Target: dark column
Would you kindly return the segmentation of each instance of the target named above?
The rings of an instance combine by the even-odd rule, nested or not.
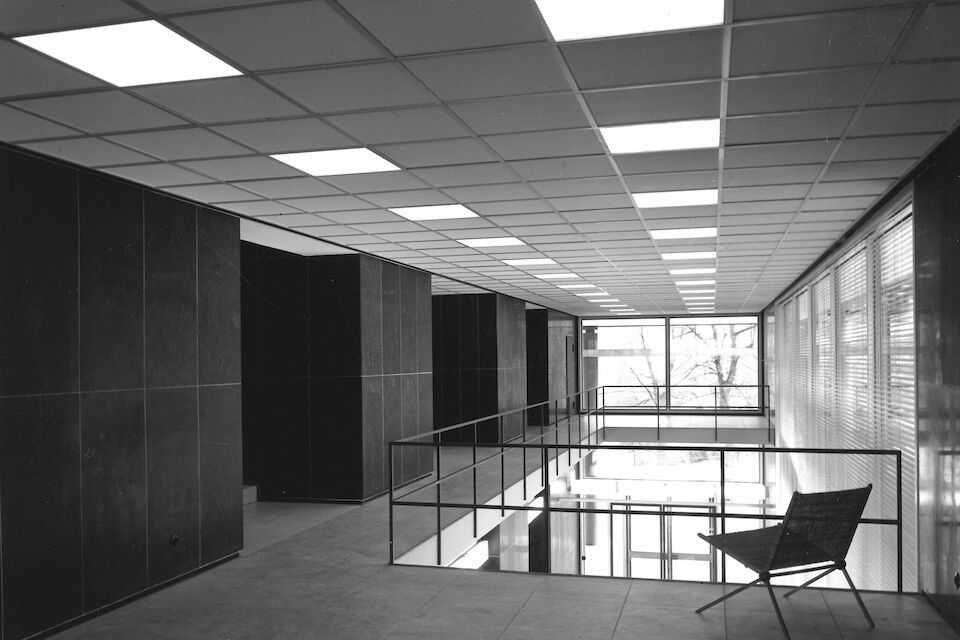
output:
[[[960,568],[960,526],[953,498],[959,489],[960,425],[956,417],[960,408],[960,290],[956,285],[960,275],[960,146],[955,137],[954,143],[919,176],[915,184],[914,222],[915,226],[917,383],[918,396],[919,492],[919,560],[920,588],[928,594],[955,625],[960,624],[960,599],[952,577]]]

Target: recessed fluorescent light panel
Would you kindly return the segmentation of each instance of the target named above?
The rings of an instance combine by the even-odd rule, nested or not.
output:
[[[662,151],[707,148],[719,148],[720,119],[709,119],[603,127],[598,129],[612,154],[657,152]]]
[[[275,154],[270,156],[275,159],[310,175],[317,176],[326,176],[395,171],[400,168],[366,148],[345,149]]]
[[[656,240],[681,239],[717,237],[717,227],[709,227],[707,228],[693,228],[671,229],[656,229],[650,231],[651,237]]]
[[[526,244],[523,241],[514,237],[492,237],[488,238],[464,239],[457,240],[462,244],[474,248],[513,246],[521,246]]]
[[[686,281],[677,281],[676,284],[678,287],[695,286],[716,286],[716,280],[688,280]]]
[[[699,189],[697,190],[689,190],[658,192],[652,192],[632,193],[633,200],[638,208],[660,208],[688,206],[716,205],[718,201],[718,189]]]
[[[389,210],[398,215],[412,221],[420,221],[454,219],[463,218],[478,217],[476,213],[459,204],[451,205],[422,206],[389,208]]]
[[[563,279],[579,278],[578,274],[570,273],[548,273],[544,274],[531,274],[540,279],[546,280]]]
[[[123,87],[241,75],[241,72],[169,29],[154,21],[136,22],[56,32],[15,38],[18,42],[110,83]]]
[[[682,297],[688,294],[715,294],[715,289],[684,289],[679,291]]]
[[[695,260],[716,259],[716,251],[705,251],[703,252],[682,252],[666,253],[662,254],[663,260]]]
[[[578,293],[574,294],[581,297],[594,297],[598,296],[602,297],[610,295],[604,291],[596,291],[594,292],[590,292]]]
[[[531,259],[515,259],[503,260],[504,263],[511,266],[527,266],[550,265],[557,264],[553,259],[545,258],[533,258]]]
[[[596,285],[583,283],[584,284],[572,284],[556,285],[562,289],[579,289],[596,288]],[[581,293],[576,295],[582,295]],[[595,295],[594,293],[589,295]]]
[[[700,300],[714,300],[716,296],[710,295],[712,296],[698,296],[682,297],[685,302]]]
[[[555,40],[563,41],[683,29],[723,24],[724,16],[724,0],[592,0],[588,3],[581,0],[537,0],[538,7]]]
[[[670,275],[697,275],[714,274],[717,270],[714,268],[691,268],[687,269],[670,269],[669,271]]]

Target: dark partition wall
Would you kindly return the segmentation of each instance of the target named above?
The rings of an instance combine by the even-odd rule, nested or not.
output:
[[[563,398],[577,391],[576,317],[550,309],[531,309],[526,311],[527,385],[527,404],[534,404]],[[546,405],[542,408],[529,410],[528,418],[532,424],[545,424],[551,420],[554,409],[554,405]]]
[[[956,626],[960,628],[960,596],[953,581],[955,573],[960,570],[960,522],[954,497],[960,488],[960,337],[960,290],[957,286],[960,268],[960,142],[955,135],[953,144],[916,179],[914,211],[915,229],[917,383],[919,464],[919,562],[920,586],[937,604]]]
[[[502,295],[492,294],[443,295],[433,296],[433,315],[434,423],[438,428],[526,406],[527,367],[525,302]],[[499,441],[501,425],[494,421],[479,425],[477,436],[482,443]],[[503,437],[510,439],[521,435],[523,427],[523,416],[519,413],[503,423]],[[473,440],[473,430],[448,435],[452,439]]]
[[[0,147],[0,539],[3,617],[2,638],[11,640],[35,634],[236,553],[242,546],[240,407],[239,222],[232,217],[105,176]]]
[[[388,442],[432,428],[432,373],[430,331],[430,278],[425,273],[366,256],[355,255],[304,257],[243,243],[244,373],[244,473],[246,481],[258,483],[261,499],[312,500],[365,500],[388,490]],[[431,462],[412,451],[394,461],[396,480],[411,480],[429,471]]]

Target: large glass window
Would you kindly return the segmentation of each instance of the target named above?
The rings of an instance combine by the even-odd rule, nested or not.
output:
[[[757,317],[705,317],[670,320],[670,404],[673,409],[749,409],[758,407],[758,374]]]
[[[758,322],[755,316],[664,318],[590,320],[583,321],[583,363],[586,387],[605,386],[605,407],[668,410],[757,409],[759,400],[758,373]]]

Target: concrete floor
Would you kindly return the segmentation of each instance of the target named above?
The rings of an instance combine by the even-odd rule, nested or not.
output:
[[[363,506],[293,505],[251,505],[246,508],[245,531],[259,549],[54,636],[59,640],[76,639],[266,640],[383,638],[432,639],[662,639],[679,640],[783,638],[765,592],[754,588],[698,616],[693,609],[723,593],[723,585],[482,572],[466,570],[389,566],[387,562],[387,503],[383,498]],[[813,639],[936,640],[956,637],[922,597],[867,593],[864,598],[879,628],[868,630],[850,592],[805,590],[781,604],[794,640]]]

